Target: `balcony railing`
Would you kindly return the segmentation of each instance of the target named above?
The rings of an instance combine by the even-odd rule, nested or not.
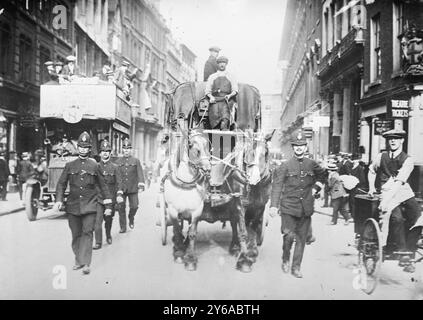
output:
[[[362,27],[353,27],[347,35],[339,41],[339,39],[335,46],[327,51],[326,55],[321,59],[320,64],[319,72],[320,76],[323,73],[335,63],[343,58],[344,55],[358,44],[363,44],[365,40],[364,37],[364,31]]]

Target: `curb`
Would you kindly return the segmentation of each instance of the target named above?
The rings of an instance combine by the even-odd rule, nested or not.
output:
[[[3,216],[9,215],[15,213],[19,212],[25,209],[25,207],[21,206],[23,207],[21,207],[7,211],[3,212],[0,212],[0,217]]]
[[[330,213],[326,213],[322,211],[318,210],[315,210],[314,212],[319,214],[328,216],[332,216],[332,214]]]

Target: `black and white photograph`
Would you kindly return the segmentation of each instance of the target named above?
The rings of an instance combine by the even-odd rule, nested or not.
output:
[[[268,318],[265,302],[290,300],[423,300],[423,0],[3,0],[0,4],[0,300],[128,300],[165,302],[160,305],[150,305],[159,319],[216,317],[225,316]]]

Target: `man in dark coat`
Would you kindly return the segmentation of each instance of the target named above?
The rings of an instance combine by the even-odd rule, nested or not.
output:
[[[100,169],[112,198],[112,209],[110,214],[106,216],[106,207],[104,203],[104,200],[99,193],[99,200],[97,206],[97,213],[95,229],[95,245],[93,249],[98,251],[102,246],[102,222],[105,221],[106,240],[109,245],[112,244],[112,238],[111,233],[112,223],[115,211],[117,189],[121,182],[121,176],[119,167],[110,160],[112,149],[109,140],[103,140],[100,147],[100,155],[101,159],[99,163]]]
[[[8,164],[6,160],[5,161],[5,156],[4,152],[1,152],[0,155],[0,200],[2,201],[6,201],[7,191],[7,186],[8,180],[10,173]]]
[[[207,82],[205,90],[205,94],[209,99],[210,103],[209,108],[209,121],[211,129],[229,130],[231,119],[231,114],[233,110],[235,102],[235,98],[238,93],[238,84],[234,76],[226,71],[226,67],[228,63],[228,58],[222,56],[217,59],[218,67],[218,71],[210,76]]]
[[[103,203],[107,209],[105,215],[110,215],[112,199],[99,166],[94,160],[89,158],[91,147],[91,137],[87,132],[83,132],[78,139],[78,149],[79,155],[78,159],[67,163],[61,175],[57,184],[55,209],[59,210],[63,207],[64,194],[69,181],[70,192],[67,199],[66,208],[69,226],[72,233],[72,248],[75,255],[75,263],[74,270],[83,269],[83,274],[89,274],[92,257],[93,239],[93,234],[96,218],[98,199],[98,190],[100,190],[103,199]]]
[[[210,55],[204,66],[204,79],[205,83],[208,80],[209,76],[217,72],[218,71],[218,67],[216,59],[221,49],[218,47],[214,46],[210,48],[209,49]]]
[[[348,153],[341,152],[342,160],[340,163],[339,168],[339,175],[350,175],[353,165],[353,161],[352,163],[351,158],[352,154]]]
[[[294,276],[298,278],[303,278],[300,269],[307,237],[310,232],[311,224],[311,217],[314,211],[314,200],[318,195],[323,186],[325,178],[325,169],[320,166],[316,161],[303,157],[307,147],[307,143],[303,135],[300,133],[290,141],[294,151],[294,156],[289,160],[285,162],[275,171],[272,184],[271,201],[269,214],[273,217],[277,215],[279,205],[282,221],[283,246],[282,267],[283,272],[288,273],[291,248],[295,239],[295,246],[291,271]]]
[[[116,162],[122,175],[122,180],[117,193],[117,202],[119,205],[119,211],[120,233],[125,233],[127,229],[126,208],[126,199],[129,198],[129,212],[128,216],[129,222],[129,226],[132,230],[134,227],[134,219],[139,206],[138,193],[138,189],[145,190],[145,184],[144,175],[140,161],[140,160],[131,155],[132,147],[131,142],[126,138],[123,143],[123,157],[120,157]]]
[[[26,190],[26,181],[33,175],[35,171],[34,167],[30,161],[30,156],[28,152],[23,152],[21,156],[23,160],[19,161],[18,160],[17,171],[18,188],[19,190],[20,199],[22,202],[24,194]]]

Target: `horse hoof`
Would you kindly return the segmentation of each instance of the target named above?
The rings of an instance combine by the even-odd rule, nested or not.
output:
[[[239,271],[240,271],[244,273],[250,273],[252,271],[252,267],[250,265],[246,264],[242,264],[238,267]]]
[[[196,271],[197,267],[195,263],[186,263],[185,266],[186,271]]]
[[[182,257],[176,257],[175,259],[175,263],[179,264],[183,264],[183,260]]]

